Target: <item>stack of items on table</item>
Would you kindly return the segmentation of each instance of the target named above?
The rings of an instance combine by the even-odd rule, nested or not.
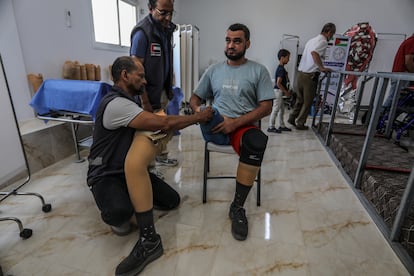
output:
[[[101,81],[101,70],[100,65],[90,64],[81,64],[80,65],[78,61],[71,62],[73,61],[65,61],[64,65],[63,66],[62,75],[64,79],[81,80]]]
[[[73,61],[65,61],[62,70],[62,77],[65,79],[77,80],[81,80],[100,81],[101,79],[101,70],[100,65],[90,64],[81,64],[77,61],[71,62]],[[43,82],[43,75],[39,73],[40,74],[28,74],[28,80],[32,87],[34,93],[36,93],[39,88]]]

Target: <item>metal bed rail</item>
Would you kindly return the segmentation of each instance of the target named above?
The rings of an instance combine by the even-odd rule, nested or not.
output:
[[[409,213],[409,210],[414,201],[414,163],[411,169],[409,177],[400,202],[397,214],[390,230],[386,225],[384,221],[372,206],[366,197],[361,193],[361,184],[364,171],[367,167],[367,161],[370,148],[377,131],[377,127],[388,85],[392,80],[397,81],[397,91],[394,93],[393,98],[388,126],[391,128],[395,115],[397,109],[396,104],[400,95],[401,85],[400,81],[405,80],[414,81],[414,74],[400,73],[379,72],[375,73],[340,71],[340,80],[335,97],[335,101],[327,128],[325,138],[320,135],[321,126],[323,119],[323,112],[321,112],[318,125],[314,125],[316,113],[314,114],[312,126],[314,130],[319,136],[321,140],[328,149],[335,118],[341,86],[346,75],[354,75],[363,78],[359,92],[356,107],[357,112],[359,112],[359,107],[366,82],[374,80],[367,120],[367,129],[361,153],[353,182],[350,177],[346,178],[352,183],[352,188],[360,199],[363,204],[371,215],[381,231],[392,247],[410,272],[414,274],[414,260],[409,255],[407,251],[399,242],[403,224]],[[330,78],[329,73],[322,77],[327,77],[327,82],[323,91],[322,105],[325,102],[328,91]],[[319,81],[318,92],[322,92]],[[355,116],[352,124],[356,124]]]
[[[375,94],[377,87],[377,83],[378,79],[376,78],[374,73],[361,72],[345,71],[339,71],[334,73],[339,73],[338,85],[335,92],[334,102],[330,116],[328,128],[324,140],[325,145],[329,145],[330,136],[332,133],[332,128],[334,123],[340,95],[341,89],[346,76],[355,76],[363,78],[360,84],[357,88],[357,93],[358,97],[355,105],[356,109],[355,115],[352,122],[355,126],[358,116],[360,109],[362,98],[365,88],[366,83],[374,79],[374,87],[373,87],[370,99],[370,105],[369,109],[372,109]],[[328,72],[323,74],[318,83],[317,93],[316,95],[322,94],[322,98],[320,102],[318,96],[314,108],[317,111],[313,113],[312,123],[312,127],[317,129],[317,132],[320,133],[323,121],[324,114],[323,109],[320,113],[318,122],[316,125],[316,118],[318,115],[320,107],[326,105],[327,96],[330,92],[329,89],[331,78],[331,73]],[[322,83],[325,78],[327,79],[322,91]]]

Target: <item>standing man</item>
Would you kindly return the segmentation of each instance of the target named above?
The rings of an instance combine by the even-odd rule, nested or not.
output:
[[[142,107],[147,111],[156,113],[161,111],[166,113],[166,108],[169,100],[173,98],[172,84],[173,74],[173,57],[172,36],[175,29],[176,25],[171,22],[174,11],[174,4],[173,0],[148,0],[149,14],[136,24],[131,33],[131,40],[130,55],[138,58],[144,66],[147,78],[147,82],[144,93],[141,96]],[[169,159],[167,150],[165,146],[160,155],[156,157],[156,165],[175,166],[179,163],[176,159]],[[171,140],[172,134],[169,137]]]
[[[243,206],[250,191],[261,166],[268,139],[268,137],[254,124],[264,117],[270,114],[272,107],[272,101],[274,97],[273,87],[269,72],[263,65],[247,59],[245,55],[246,51],[250,46],[250,31],[245,25],[237,23],[231,25],[226,32],[225,43],[225,54],[228,60],[213,65],[204,73],[190,100],[190,106],[196,114],[202,111],[201,103],[213,98],[213,108],[215,112],[213,120],[206,124],[200,124],[204,139],[220,144],[231,144],[240,157],[237,170],[235,195],[230,207],[229,214],[232,224],[231,229],[233,237],[238,240],[246,240],[248,233],[248,223]]]
[[[309,128],[305,124],[311,108],[314,99],[316,94],[318,80],[319,78],[320,72],[329,72],[333,70],[324,67],[323,62],[325,51],[328,45],[328,41],[332,38],[336,31],[336,26],[332,23],[328,23],[323,26],[321,33],[315,37],[311,39],[306,43],[298,69],[297,90],[297,96],[295,105],[289,117],[288,121],[291,125],[295,126],[297,130],[306,130]]]
[[[392,72],[403,72],[414,73],[414,34],[408,38],[404,41],[403,41],[395,55]],[[397,80],[393,79],[391,83],[390,93],[383,105],[383,108],[386,109],[390,108],[395,93],[397,88]],[[400,88],[403,89],[409,86],[410,82],[402,80],[400,82]]]
[[[93,142],[88,159],[89,163],[87,183],[93,195],[104,222],[110,225],[112,230],[119,235],[125,235],[131,232],[130,219],[135,217],[139,228],[139,239],[129,255],[117,266],[115,275],[135,275],[144,269],[146,265],[164,254],[161,239],[155,229],[153,217],[153,204],[156,202],[169,209],[177,207],[180,201],[179,194],[165,182],[148,172],[148,164],[152,162],[165,140],[165,133],[180,129],[196,123],[204,123],[211,119],[213,114],[211,109],[207,109],[203,112],[189,116],[159,116],[143,110],[136,102],[136,96],[141,94],[146,83],[144,69],[140,62],[135,58],[128,56],[116,58],[112,66],[111,72],[114,83],[112,90],[102,99],[98,108],[93,136]]]

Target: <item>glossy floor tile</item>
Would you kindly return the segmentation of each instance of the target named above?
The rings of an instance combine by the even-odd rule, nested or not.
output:
[[[410,275],[406,270],[363,207],[312,131],[294,131],[269,135],[269,142],[262,169],[262,206],[256,207],[256,186],[251,191],[246,206],[249,223],[249,235],[246,241],[240,242],[232,239],[228,209],[236,187],[233,179],[209,180],[207,204],[202,204],[203,143],[197,126],[192,126],[182,131],[180,136],[175,136],[169,147],[171,156],[180,159],[179,166],[172,168],[161,168],[168,182],[181,193],[182,203],[177,210],[166,212],[155,211],[156,227],[162,238],[165,251],[163,256],[145,268],[142,275],[342,275]],[[53,208],[49,213],[42,212],[39,198],[26,196],[12,196],[0,203],[0,216],[14,216],[20,218],[25,227],[33,229],[33,236],[26,240],[20,239],[16,222],[0,222],[0,263],[6,275],[114,275],[115,267],[131,250],[137,239],[137,231],[125,237],[115,236],[101,220],[92,196],[85,183],[87,163],[75,163],[73,156],[33,175],[32,180],[20,190],[40,193]],[[212,153],[211,171],[220,174],[234,173],[237,162],[236,156]]]

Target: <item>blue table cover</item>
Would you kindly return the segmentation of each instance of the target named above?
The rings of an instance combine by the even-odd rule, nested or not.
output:
[[[96,111],[103,96],[108,92],[109,92],[112,86],[106,83],[97,81],[73,80],[60,79],[58,80],[51,79],[49,80],[45,80],[33,97],[30,102],[30,107],[31,105],[38,115],[44,115],[54,111],[64,111],[90,115],[95,120]]]

